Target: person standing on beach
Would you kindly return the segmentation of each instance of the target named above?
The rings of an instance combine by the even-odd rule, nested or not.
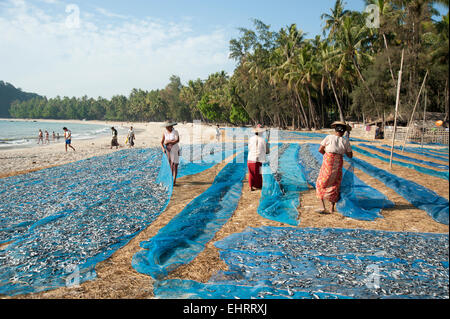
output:
[[[261,171],[262,163],[266,162],[267,147],[266,140],[259,135],[265,131],[265,130],[259,126],[253,130],[255,135],[250,138],[248,142],[248,159],[247,163],[249,174],[249,184],[251,191],[255,191],[257,189],[261,189],[263,183]]]
[[[36,144],[40,144],[41,140],[43,145],[44,144],[43,135],[43,133],[41,129],[39,129],[38,138],[38,143]]]
[[[340,188],[342,180],[343,156],[346,155],[350,158],[354,157],[349,140],[343,137],[345,132],[351,130],[350,126],[343,122],[335,122],[330,126],[335,129],[335,135],[328,135],[320,144],[319,152],[323,155],[323,162],[316,183],[316,192],[317,196],[321,201],[321,207],[319,210],[320,213],[329,213],[325,208],[324,200],[327,199],[331,204],[331,213],[335,212],[335,206],[340,197]]]
[[[47,130],[45,130],[45,142],[46,144],[50,144],[49,135],[49,134]]]
[[[128,132],[128,138],[127,136],[128,143],[130,148],[134,147],[135,133],[133,127],[131,126]]]
[[[56,139],[56,135],[54,131],[52,133],[52,140],[55,141]]]
[[[221,134],[220,130],[220,126],[218,124],[216,127],[216,140],[219,141],[220,141]]]
[[[179,133],[172,127],[178,124],[175,122],[166,122],[161,126],[166,128],[162,136],[161,145],[163,152],[167,155],[171,169],[173,178],[173,185],[176,186],[176,180],[179,162]]]
[[[113,127],[111,127],[112,133],[113,137],[112,135],[111,145],[111,149],[115,146],[117,150],[119,145],[118,140],[118,134],[117,130]]]
[[[71,145],[71,132],[68,128],[64,127],[63,129],[64,131],[65,145],[65,149],[67,153],[67,148],[69,147],[73,149],[75,152],[75,148]]]

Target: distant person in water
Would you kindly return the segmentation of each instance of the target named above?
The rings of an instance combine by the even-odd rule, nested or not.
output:
[[[166,127],[162,137],[161,144],[164,153],[167,155],[171,169],[173,177],[173,185],[176,186],[176,180],[179,162],[179,150],[180,152],[179,143],[180,139],[179,138],[179,133],[172,127],[178,124],[174,122],[166,122],[161,126]]]
[[[49,135],[49,134],[47,130],[45,130],[45,142],[46,144],[50,144]]]
[[[41,140],[43,145],[44,144],[43,135],[43,133],[41,129],[39,129],[38,138],[38,143],[36,144],[40,144]]]
[[[127,141],[128,139],[128,144],[130,148],[134,147],[135,143],[134,144],[135,137],[135,133],[133,127],[131,126],[128,132]]]
[[[75,148],[71,145],[71,131],[65,127],[63,128],[64,132],[65,144],[65,149],[67,153],[67,148],[69,147],[73,149],[75,152]]]
[[[118,140],[118,134],[117,130],[113,127],[111,127],[112,132],[111,149],[114,147],[116,147],[117,150],[119,145]]]
[[[57,140],[61,139],[60,138],[60,136],[59,131],[56,136]]]

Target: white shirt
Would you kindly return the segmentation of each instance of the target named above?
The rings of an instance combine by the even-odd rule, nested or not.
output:
[[[253,135],[249,140],[248,145],[249,152],[248,153],[248,161],[253,162],[259,162],[264,163],[266,160],[266,143],[265,139],[257,135]]]
[[[167,144],[167,142],[170,142],[175,141],[179,138],[179,134],[174,128],[171,133],[167,130],[166,129],[164,133],[165,139],[164,143]]]
[[[179,162],[179,143],[175,143],[172,147],[169,154],[167,155],[169,156],[172,163],[174,163],[178,164]],[[167,130],[165,130],[164,135],[165,138],[164,142],[167,146],[167,142],[174,141],[175,141],[179,138],[179,134],[174,128],[171,133]]]
[[[352,152],[351,146],[348,139],[334,135],[328,135],[320,144],[320,145],[325,146],[325,152],[328,153],[332,153],[344,155],[347,153]]]

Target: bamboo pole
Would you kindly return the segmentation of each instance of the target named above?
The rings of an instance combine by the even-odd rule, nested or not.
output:
[[[400,90],[402,77],[402,73],[404,56],[404,50],[403,48],[402,53],[401,62],[397,86],[397,91],[396,102],[394,120],[394,128],[393,132],[391,148],[390,161],[390,169],[392,169],[392,163],[393,155],[395,140],[397,125],[397,119],[398,109],[400,98]]]
[[[424,79],[415,103],[411,117],[409,122],[407,126],[407,130],[404,141],[402,149],[402,154],[404,151],[404,149],[406,145],[410,128],[413,122],[415,111],[416,109],[422,93],[422,91],[425,85],[428,74],[428,71],[427,71],[424,77]]]
[[[423,148],[423,142],[425,130],[426,118],[427,101],[427,98],[426,91],[425,89],[425,91],[424,95],[425,94],[424,111],[423,124],[422,128],[421,143],[421,148]]]

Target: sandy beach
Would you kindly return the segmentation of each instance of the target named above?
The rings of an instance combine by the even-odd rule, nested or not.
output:
[[[38,170],[49,167],[61,165],[97,156],[108,154],[117,151],[115,147],[111,150],[111,136],[84,140],[73,139],[72,144],[76,150],[74,153],[70,148],[65,153],[64,142],[52,143],[45,145],[38,145],[31,147],[12,149],[0,150],[0,168],[1,166],[0,178],[6,177]],[[141,123],[119,122],[104,121],[52,120],[36,120],[45,124],[45,122],[60,122],[61,126],[66,126],[70,129],[70,123],[87,124],[95,124],[108,126],[121,127],[127,129],[132,125],[136,133],[135,148],[145,148],[159,146],[163,130],[160,123]],[[185,138],[193,136],[194,127],[192,123],[184,124],[179,123],[176,128],[179,132],[181,137],[180,144],[183,145],[191,143]],[[196,139],[194,142],[205,142],[215,138],[215,131],[214,127],[207,125],[201,125],[201,137]],[[126,136],[119,134],[118,139],[120,145],[119,150],[129,147],[125,145]]]
[[[132,256],[141,249],[139,244],[155,235],[194,198],[206,190],[212,183],[216,175],[231,158],[226,160],[198,174],[179,178],[168,207],[152,224],[134,238],[124,247],[118,250],[108,259],[98,264],[96,268],[97,276],[95,280],[86,282],[75,288],[61,288],[40,293],[18,296],[13,298],[84,298],[153,298],[152,279],[148,276],[138,273],[131,265]],[[383,219],[377,219],[373,222],[361,221],[345,217],[339,213],[328,215],[321,215],[314,212],[319,203],[313,189],[300,193],[301,206],[298,210],[301,221],[299,227],[367,229],[408,232],[439,233],[448,233],[448,226],[436,222],[422,210],[416,208],[381,182],[359,170],[355,169],[356,176],[385,195],[395,203],[396,207],[382,211]],[[293,227],[285,224],[268,220],[260,216],[257,212],[258,203],[261,195],[261,191],[251,192],[248,188],[248,174],[243,182],[243,192],[237,208],[232,217],[206,246],[204,250],[190,263],[180,267],[169,274],[169,278],[190,279],[205,283],[217,271],[226,269],[226,265],[219,257],[219,253],[214,243],[234,233],[240,232],[248,227],[271,226]],[[116,148],[110,150],[110,136],[98,139],[72,142],[77,152],[69,150],[66,154],[63,143],[52,145],[2,151],[0,157],[1,177],[11,176],[48,167],[60,165],[92,157],[116,152]],[[131,125],[137,130],[136,139],[136,148],[145,148],[159,145],[162,132],[161,123],[133,123],[92,121],[88,123],[127,127]],[[449,198],[448,181],[426,175],[410,169],[395,165],[392,170],[395,174],[429,188],[447,199]],[[189,139],[183,143],[207,142],[215,139],[215,130],[214,126],[203,125],[201,138],[193,141]],[[192,136],[194,125],[190,123],[176,125],[181,137]],[[382,169],[388,170],[388,163],[356,154],[356,156]],[[319,140],[297,140],[289,143],[319,143]],[[119,136],[120,149],[125,148],[125,136]],[[419,155],[406,153],[412,158],[425,159]],[[70,122],[60,121],[69,126]]]

